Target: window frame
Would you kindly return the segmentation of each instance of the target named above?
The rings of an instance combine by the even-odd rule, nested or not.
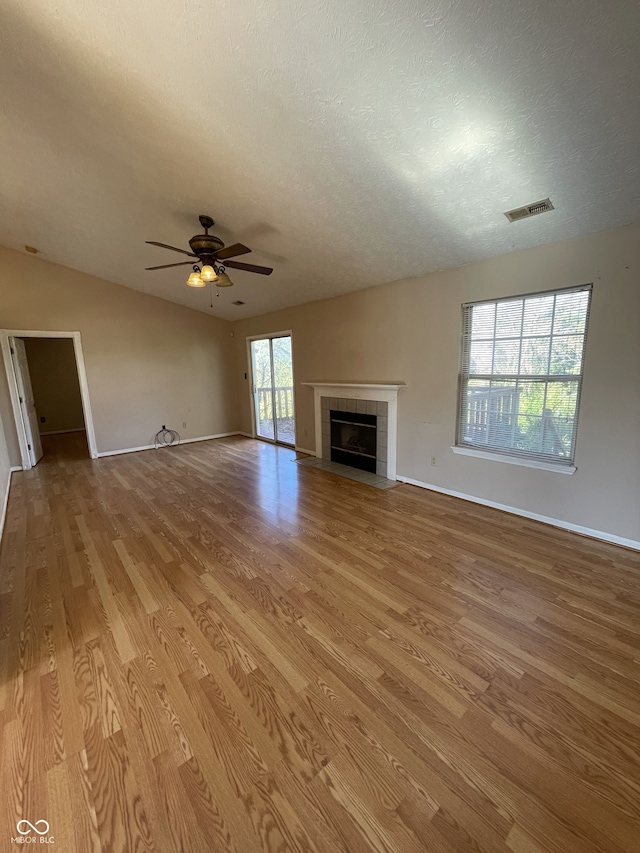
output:
[[[590,314],[593,292],[593,283],[472,301],[461,304],[461,321],[455,443],[452,449],[454,453],[570,474],[574,473],[578,428]],[[518,301],[558,295],[587,291],[588,295],[579,372],[574,374],[501,374],[494,372],[482,374],[470,374],[471,339],[468,313],[476,306],[492,304],[499,305]],[[490,382],[501,379],[508,382],[528,381],[553,382],[576,382],[576,399],[573,423],[571,454],[566,457],[554,457],[549,453],[464,441],[462,418],[465,405],[465,390],[471,378]],[[553,340],[553,319],[548,337]],[[497,330],[494,326],[492,339],[495,344]],[[521,327],[519,337],[521,341],[526,338]]]

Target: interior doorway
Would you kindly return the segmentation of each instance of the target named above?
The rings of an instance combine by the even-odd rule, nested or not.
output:
[[[0,337],[23,469],[28,469],[36,465],[43,456],[42,436],[85,433],[87,453],[92,459],[97,457],[80,334],[76,332],[3,331]]]
[[[285,332],[249,340],[253,393],[254,429],[257,437],[270,441],[295,447],[294,381],[293,376],[292,345],[291,333]]]

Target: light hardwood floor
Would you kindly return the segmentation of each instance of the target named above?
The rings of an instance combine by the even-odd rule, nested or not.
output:
[[[16,822],[48,820],[57,853],[318,851],[326,853],[482,851],[486,853],[615,853],[640,850],[640,555],[404,484],[386,492],[296,465],[292,451],[238,438],[89,461],[75,436],[47,440],[49,454],[35,470],[14,475],[0,565],[0,850],[15,850]]]

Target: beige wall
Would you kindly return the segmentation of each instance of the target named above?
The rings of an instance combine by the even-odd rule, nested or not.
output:
[[[11,250],[0,248],[0,328],[15,330],[81,331],[98,452],[148,445],[162,424],[178,429],[184,439],[234,431],[238,426],[235,388],[231,369],[232,353],[231,324],[220,319]],[[0,379],[0,414],[4,421],[11,464],[21,464],[5,379],[3,370]]]
[[[41,433],[68,431],[84,428],[84,420],[73,340],[57,338],[34,338],[26,337],[24,339],[33,394]],[[40,421],[44,416],[45,422]]]
[[[576,240],[510,254],[492,260],[297,307],[235,323],[237,385],[240,389],[241,429],[250,433],[249,383],[242,378],[247,367],[246,336],[292,329],[299,447],[315,448],[313,390],[299,383],[311,380],[404,381],[407,385],[399,400],[398,475],[627,539],[640,541],[640,337],[637,326],[640,313],[640,226],[630,226]],[[456,413],[462,302],[590,283],[594,284],[576,458],[577,472],[571,476],[453,454]]]

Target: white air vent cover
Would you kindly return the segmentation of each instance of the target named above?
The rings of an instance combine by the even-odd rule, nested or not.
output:
[[[547,198],[520,208],[509,211],[504,214],[510,222],[513,222],[555,209],[549,198]]]

